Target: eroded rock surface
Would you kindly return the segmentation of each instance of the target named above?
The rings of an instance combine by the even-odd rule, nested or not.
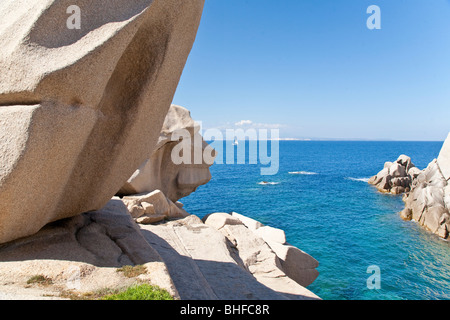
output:
[[[100,0],[96,1],[80,0],[75,2],[81,11],[81,29],[67,29],[67,8],[75,3],[69,0],[51,1],[2,0],[0,6],[0,243],[9,241],[32,234],[49,222],[102,208],[147,157],[156,144],[185,63],[194,41],[205,0],[132,0],[126,1]]]
[[[268,242],[245,225],[238,217],[243,215],[213,214],[205,218],[206,223],[194,215],[178,218],[169,217],[157,223],[136,223],[124,201],[115,196],[103,209],[51,223],[34,235],[0,245],[0,299],[64,299],[69,291],[78,296],[106,289],[121,289],[137,283],[149,283],[165,289],[176,298],[187,300],[285,300],[321,299],[304,287],[316,278],[317,261],[302,251],[287,244]],[[146,273],[128,279],[118,270],[121,266],[145,266]],[[26,283],[36,274],[51,279],[51,284],[47,286]],[[163,193],[157,193],[136,197],[143,202],[147,201],[155,203],[155,198],[162,202]],[[252,219],[248,218],[245,223],[251,223]]]
[[[450,134],[444,144],[437,159],[433,160],[413,181],[411,191],[404,196],[405,208],[401,213],[402,218],[406,220],[414,220],[430,231],[445,239],[449,238],[450,226]]]
[[[160,190],[173,202],[187,196],[196,190],[200,186],[205,184],[211,180],[211,174],[209,168],[213,163],[216,155],[215,150],[205,142],[199,132],[201,127],[193,121],[188,110],[180,106],[172,105],[169,110],[164,122],[157,145],[154,149],[150,150],[150,156],[129,179],[117,194],[122,195],[128,195],[152,192],[155,190]]]
[[[286,237],[283,230],[263,225],[259,222],[255,220],[234,212],[232,214],[222,213],[216,213],[208,215],[204,218],[205,224],[210,225],[222,232],[233,245],[240,258],[244,263],[245,268],[249,270],[258,280],[264,283],[271,283],[270,286],[282,291],[292,286],[291,281],[293,280],[305,288],[312,283],[316,279],[319,274],[316,268],[320,265],[317,260],[312,257],[308,254],[286,242]]]
[[[197,217],[192,215],[183,219],[156,225],[140,225],[141,229],[148,242],[155,248],[165,261],[181,299],[197,300],[288,300],[319,299],[316,295],[288,277],[280,267],[280,261],[264,240],[253,233],[238,220],[229,216],[230,221],[219,230],[209,224],[207,219],[205,224]],[[236,230],[228,229],[235,226]]]
[[[449,239],[450,229],[450,134],[444,143],[437,159],[434,159],[424,170],[420,170],[413,166],[409,157],[404,156],[400,156],[396,163],[386,163],[385,168],[375,176],[370,179],[369,183],[374,184],[381,192],[390,192],[394,194],[404,193],[403,198],[406,208],[399,213],[404,220],[414,220],[426,229],[444,239]]]
[[[150,246],[129,214],[126,207],[118,197],[110,201],[103,209],[55,222],[46,226],[34,235],[0,245],[0,298],[9,299],[61,299],[69,292],[79,295],[95,293],[100,290],[109,289],[121,289],[136,283],[151,283],[167,290],[174,296],[178,298],[178,294],[166,267],[160,255]],[[146,273],[134,278],[125,277],[118,269],[124,266],[134,266],[143,265],[146,269]],[[52,282],[46,286],[28,283],[33,276],[43,276]]]
[[[421,170],[416,167],[411,161],[411,158],[405,155],[401,155],[395,162],[386,162],[382,171],[381,171],[376,175],[370,178],[368,182],[373,185],[377,187],[380,192],[396,194],[401,194],[410,191],[411,187],[411,183],[414,178],[419,174]]]
[[[154,191],[146,194],[140,194],[122,197],[122,200],[127,207],[131,215],[137,223],[146,224],[155,223],[165,219],[176,218],[183,218],[189,215],[183,208],[183,205],[179,202],[174,203],[169,199],[159,190]]]

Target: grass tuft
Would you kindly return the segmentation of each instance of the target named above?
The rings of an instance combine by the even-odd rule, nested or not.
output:
[[[139,275],[147,273],[147,271],[146,267],[142,265],[138,265],[134,266],[127,265],[117,269],[117,272],[123,272],[124,276],[131,278],[139,276]]]
[[[34,276],[27,280],[27,284],[37,284],[45,286],[48,286],[53,284],[52,279],[44,276],[42,275],[34,275]]]
[[[113,294],[107,295],[102,297],[101,300],[174,300],[174,298],[165,290],[158,287],[147,284],[140,284],[142,285],[137,285],[130,287],[124,291]]]

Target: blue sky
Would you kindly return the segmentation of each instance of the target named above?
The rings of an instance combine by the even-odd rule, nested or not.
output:
[[[450,131],[450,0],[278,0],[206,0],[203,16],[194,47],[188,60],[173,102],[189,109],[194,119],[202,122],[204,128],[279,128],[281,138],[308,138],[406,140],[443,140]],[[370,5],[378,5],[381,10],[381,30],[369,30],[365,23],[370,16],[366,11]]]

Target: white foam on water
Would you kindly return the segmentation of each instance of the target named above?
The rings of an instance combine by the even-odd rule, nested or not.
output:
[[[368,182],[370,178],[356,178],[348,177],[347,179],[354,181],[364,182]]]
[[[262,185],[277,185],[281,183],[277,182],[270,182],[262,181],[257,184]]]
[[[296,171],[294,172],[289,172],[289,174],[296,175],[316,175],[319,173],[304,171]]]

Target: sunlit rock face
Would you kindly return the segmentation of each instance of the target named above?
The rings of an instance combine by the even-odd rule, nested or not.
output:
[[[32,234],[49,222],[102,208],[148,156],[148,151],[155,146],[188,55],[192,47],[202,13],[204,0],[98,0],[94,1],[86,0],[1,0],[0,6],[0,243]],[[69,29],[66,22],[71,16],[66,9],[75,4],[80,10],[80,29]]]
[[[180,106],[172,105],[169,110],[164,122],[157,145],[151,152],[149,157],[129,179],[119,191],[119,196],[145,193],[160,190],[173,202],[187,196],[196,190],[200,186],[209,182],[211,178],[210,167],[213,163],[216,156],[216,152],[203,138],[200,134],[200,127],[191,117],[189,110]]]
[[[379,191],[384,193],[401,194],[410,191],[412,180],[416,178],[421,171],[411,162],[411,158],[405,155],[401,155],[395,162],[386,162],[383,169],[376,175],[369,179],[368,183],[376,186]]]
[[[449,182],[450,176],[450,134],[444,144],[437,159],[433,160],[412,182],[411,192],[404,196],[405,208],[401,213],[401,217],[406,220],[413,220],[417,222],[433,233],[444,239],[448,239],[450,231],[450,186]]]
[[[437,161],[441,171],[444,177],[447,181],[450,180],[450,133],[449,135],[445,141],[438,158]]]

